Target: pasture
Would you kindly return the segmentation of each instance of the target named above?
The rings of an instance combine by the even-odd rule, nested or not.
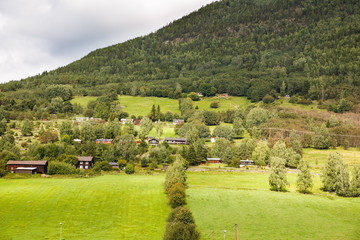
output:
[[[141,115],[144,116],[148,115],[151,110],[152,105],[159,105],[161,109],[161,112],[165,113],[168,111],[175,113],[180,114],[178,103],[177,99],[162,98],[156,97],[146,97],[136,96],[136,97],[124,95],[119,95],[118,97],[120,105],[124,107],[124,111],[130,113],[128,114],[137,116]],[[235,109],[240,108],[244,109],[252,103],[245,97],[231,97],[227,98],[215,97],[210,97],[208,98],[203,98],[199,101],[194,101],[193,103],[194,109],[197,105],[201,111],[202,110],[225,111],[229,109]],[[78,103],[85,108],[90,101],[95,101],[97,97],[88,96],[82,97],[78,96],[71,100],[72,104]],[[218,101],[220,103],[220,107],[216,109],[210,108],[210,102]]]
[[[59,223],[62,222],[62,239],[77,239],[161,239],[165,230],[166,220],[169,210],[167,205],[163,187],[164,176],[143,176],[107,175],[93,178],[47,179],[36,178],[24,179],[0,179],[0,220],[0,239],[38,239],[59,239]]]
[[[319,190],[320,182],[318,175],[314,177],[314,195],[306,195],[297,193],[295,189],[296,174],[287,174],[290,185],[289,192],[284,193],[270,192],[267,180],[269,173],[242,172],[238,173],[218,172],[206,172],[204,173],[188,173],[189,188],[187,194],[188,205],[194,215],[198,228],[202,235],[201,239],[211,239],[211,230],[213,230],[213,239],[224,239],[224,230],[226,230],[226,239],[235,239],[235,223],[239,225],[238,232],[239,239],[360,239],[360,198],[341,198],[331,194],[323,193]]]

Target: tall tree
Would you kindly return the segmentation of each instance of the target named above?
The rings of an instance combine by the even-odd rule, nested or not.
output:
[[[309,162],[305,160],[301,159],[298,167],[300,171],[298,174],[297,182],[297,187],[300,193],[310,193],[313,186],[313,182],[311,174],[309,167]]]
[[[275,191],[286,191],[286,186],[290,185],[289,184],[287,180],[286,173],[285,160],[281,158],[276,157],[272,157],[270,161],[271,165],[271,169],[272,171],[269,177],[269,180],[270,190]]]
[[[150,118],[146,117],[145,117],[141,120],[140,125],[141,134],[140,134],[142,138],[146,137],[152,129],[153,128],[153,124]]]

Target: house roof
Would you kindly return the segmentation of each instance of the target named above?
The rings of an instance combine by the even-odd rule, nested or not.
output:
[[[222,159],[218,158],[207,158],[207,160],[219,160],[220,161]]]
[[[165,141],[186,141],[186,138],[165,138]]]
[[[113,141],[113,139],[96,139],[96,141]]]
[[[7,165],[12,165],[10,164],[17,165],[46,165],[47,163],[47,161],[19,161],[11,160],[7,162]]]
[[[114,162],[110,162],[108,163],[112,166],[118,166],[118,163]]]
[[[93,159],[93,157],[91,156],[78,156],[78,160],[80,161],[91,162]]]

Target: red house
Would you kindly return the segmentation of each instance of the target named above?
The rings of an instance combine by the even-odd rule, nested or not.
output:
[[[220,163],[221,159],[219,158],[207,158],[207,161],[210,163]]]

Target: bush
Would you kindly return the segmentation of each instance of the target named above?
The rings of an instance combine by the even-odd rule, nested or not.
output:
[[[186,203],[186,199],[185,188],[183,184],[181,183],[175,183],[168,191],[168,195],[169,205],[173,208],[174,208],[185,205]]]
[[[210,104],[210,108],[219,108],[220,106],[220,104],[217,100],[216,102],[213,102]]]
[[[77,172],[76,167],[72,165],[67,163],[55,161],[53,161],[49,163],[48,170],[48,174],[52,175],[56,174],[65,175],[72,174],[76,174]]]
[[[126,160],[125,160],[119,160],[118,163],[119,169],[124,169],[125,166],[126,168],[127,162]]]
[[[269,104],[274,102],[275,100],[271,95],[267,94],[267,95],[263,97],[262,101],[266,104]]]
[[[7,173],[8,172],[2,169],[0,169],[0,178],[5,176]]]
[[[197,93],[193,92],[190,93],[186,96],[188,97],[193,101],[199,101],[200,99],[200,98]]]
[[[112,171],[112,167],[109,163],[108,161],[102,161],[100,162],[96,162],[93,168],[95,172],[96,171]]]
[[[125,168],[125,173],[128,174],[134,174],[135,173],[135,169],[134,165],[130,164],[128,164]]]

